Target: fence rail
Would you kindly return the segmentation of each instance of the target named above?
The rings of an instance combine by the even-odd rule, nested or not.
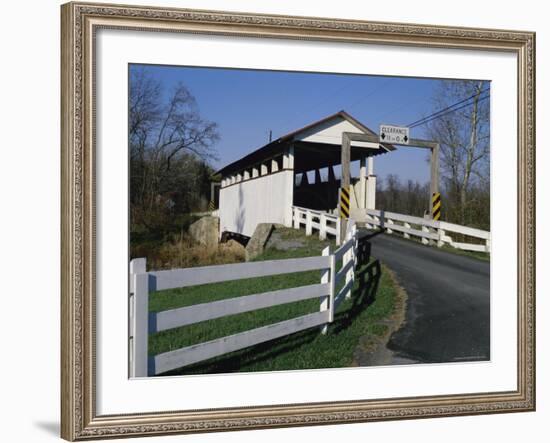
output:
[[[447,244],[457,249],[481,252],[490,252],[491,248],[491,232],[442,221],[436,221],[428,219],[379,210],[362,209],[361,212],[366,215],[363,221],[366,223],[367,228],[377,227],[383,229],[390,234],[394,232],[402,233],[405,238],[410,238],[410,236],[420,237],[423,243],[427,244],[431,241],[436,242],[439,247]],[[451,232],[476,239],[480,243],[457,242],[448,234]]]
[[[293,206],[293,228],[298,229],[304,224],[306,235],[312,235],[314,229],[319,231],[319,238],[322,240],[326,239],[328,234],[335,236],[337,245],[340,245],[340,218],[336,215],[297,206]]]
[[[321,257],[311,257],[281,260],[260,261],[256,262],[188,268],[148,272],[149,278],[150,290],[155,291],[206,284],[215,283],[231,280],[237,280],[258,277],[263,277],[295,272],[302,272],[324,268],[329,265],[328,257],[319,256]]]
[[[325,310],[269,325],[195,345],[156,355],[153,359],[153,370],[155,374],[164,372],[209,359],[218,356],[268,341],[323,324],[329,321],[329,313]]]
[[[158,374],[185,366],[314,327],[321,327],[321,333],[326,333],[329,323],[334,322],[334,312],[343,300],[350,297],[354,281],[354,272],[357,261],[357,228],[351,220],[344,244],[332,253],[327,245],[321,256],[170,270],[146,272],[146,261],[142,258],[132,260],[130,264],[130,302],[129,306],[130,328],[129,344],[130,350],[130,373],[133,378]],[[153,333],[259,309],[305,300],[319,297],[319,311],[295,318],[205,342],[148,357],[148,336]],[[226,299],[153,313],[148,312],[149,292],[212,283],[308,271],[321,270],[320,283]],[[342,281],[346,282],[336,294],[336,288]]]

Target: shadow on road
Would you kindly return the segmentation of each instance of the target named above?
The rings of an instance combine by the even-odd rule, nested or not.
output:
[[[366,242],[371,239],[379,235],[384,233],[384,229],[382,228],[381,228],[374,231],[362,231],[366,233],[360,238],[360,241],[364,240]],[[369,245],[370,247],[370,242]]]

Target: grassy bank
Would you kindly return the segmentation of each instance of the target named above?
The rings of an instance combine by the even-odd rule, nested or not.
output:
[[[317,327],[174,371],[166,375],[191,374],[308,369],[352,366],[354,350],[364,334],[384,335],[387,327],[379,322],[393,314],[396,302],[396,292],[391,279],[383,267],[367,259],[356,272],[356,279],[351,298],[342,303],[326,335],[321,335]],[[149,353],[153,355],[255,328],[314,312],[319,311],[319,299],[312,299],[235,315],[161,332],[150,336]],[[154,312],[201,303],[274,290],[319,283],[320,279],[319,270],[271,277],[241,280],[152,293],[150,297],[150,311]],[[266,250],[257,260],[267,260],[316,255],[330,242],[321,242],[313,237],[304,237],[302,232],[291,230],[278,230],[281,243],[289,242],[296,247],[279,250],[276,244]]]
[[[461,255],[470,257],[475,258],[479,260],[490,262],[491,258],[490,253],[481,252],[473,251],[461,250],[453,247],[449,245],[445,245],[440,248],[443,250],[457,255]]]
[[[130,254],[132,258],[143,257],[147,259],[147,267],[154,270],[192,267],[242,262],[246,259],[244,249],[234,242],[227,242],[214,247],[207,247],[194,241],[188,233],[189,226],[202,217],[191,213],[175,218],[170,225],[163,230],[157,230],[151,231],[142,226],[134,226],[130,236]]]

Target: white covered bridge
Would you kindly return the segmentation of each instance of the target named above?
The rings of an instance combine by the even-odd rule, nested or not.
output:
[[[341,164],[341,146],[343,133],[356,133],[374,136],[374,132],[344,111],[341,111],[281,137],[217,171],[221,178],[219,202],[220,233],[229,232],[251,237],[258,223],[278,223],[290,227],[295,223],[296,208],[305,208],[328,215],[328,233],[336,232],[329,225],[337,219],[336,212],[340,182],[336,177],[335,168]],[[351,141],[350,160],[360,162],[359,176],[351,182],[351,209],[364,208],[375,209],[376,177],[373,172],[373,157],[394,150],[392,145],[375,142]]]
[[[338,245],[344,228],[341,224],[339,195],[342,187],[349,190],[349,215],[357,222],[365,224],[367,228],[381,229],[390,234],[395,232],[407,238],[412,237],[420,238],[423,243],[441,246],[446,244],[459,249],[490,252],[490,232],[440,221],[433,216],[435,210],[440,211],[439,176],[439,144],[433,141],[410,139],[407,145],[413,147],[428,148],[431,152],[430,171],[430,196],[426,196],[427,214],[424,218],[376,210],[376,177],[373,165],[373,157],[396,150],[394,145],[380,142],[377,134],[343,110],[277,139],[224,167],[217,172],[221,179],[219,198],[220,238],[225,232],[251,237],[259,223],[275,223],[297,228],[304,227],[308,236],[315,229],[323,239],[328,235],[335,235]],[[350,164],[355,161],[359,162],[358,177],[351,177]],[[342,170],[338,178],[335,171],[338,167]]]

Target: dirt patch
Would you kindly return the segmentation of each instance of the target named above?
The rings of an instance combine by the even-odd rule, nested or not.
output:
[[[266,248],[273,248],[279,250],[285,251],[287,250],[298,249],[304,246],[306,242],[304,238],[301,238],[297,236],[292,236],[293,232],[289,230],[276,226],[275,230],[272,233],[266,245]]]
[[[415,363],[414,361],[397,356],[392,351],[386,348],[392,334],[402,327],[405,321],[407,298],[407,294],[403,287],[400,286],[394,273],[386,267],[383,268],[387,272],[393,283],[396,293],[396,300],[393,313],[390,317],[376,323],[384,333],[378,336],[368,335],[363,336],[354,352],[354,358],[351,366],[377,366]]]

